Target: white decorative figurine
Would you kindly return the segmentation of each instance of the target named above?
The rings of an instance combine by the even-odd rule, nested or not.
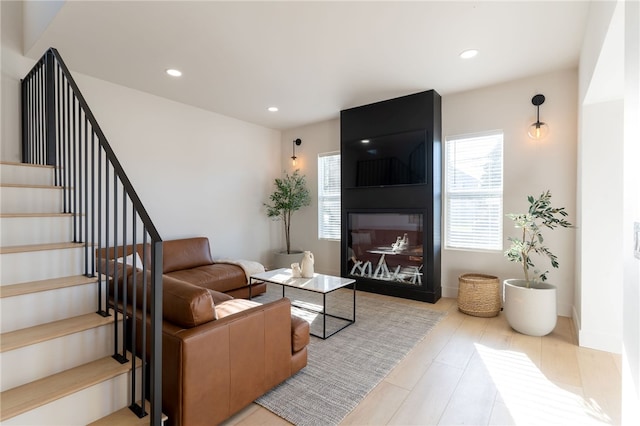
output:
[[[313,254],[309,251],[304,251],[304,255],[301,264],[301,276],[305,278],[314,278],[314,258]]]
[[[295,278],[301,277],[301,268],[299,264],[300,263],[292,263],[291,266],[292,273],[292,277]]]

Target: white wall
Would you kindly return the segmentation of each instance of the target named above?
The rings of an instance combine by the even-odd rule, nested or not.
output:
[[[580,135],[578,156],[579,168],[578,176],[579,210],[577,255],[579,259],[577,274],[579,278],[574,318],[577,327],[580,345],[620,353],[622,340],[623,214],[623,129],[624,97],[623,82],[619,76],[624,76],[623,37],[624,20],[623,7],[616,8],[616,2],[598,2],[591,5],[585,39],[581,53],[579,93]]]
[[[267,218],[262,203],[267,200],[273,179],[280,172],[280,132],[244,122],[130,89],[73,72],[73,64],[68,64],[76,81],[163,239],[197,236],[209,236],[214,257],[246,258],[269,263],[271,250],[280,246],[280,228]],[[20,114],[19,81],[35,62],[21,55],[22,38],[20,32],[21,3],[2,2],[2,147],[0,158],[6,161],[20,161]]]
[[[270,250],[280,244],[278,230],[266,216],[262,203],[267,200],[273,178],[278,175],[280,167],[280,132],[251,124],[82,75],[77,74],[75,78],[94,114],[164,240],[169,239],[201,235],[209,237],[213,256],[253,259],[266,263],[270,260]]]
[[[581,196],[580,207],[584,229],[578,242],[577,255],[580,259],[580,292],[576,300],[577,319],[580,345],[622,353],[622,424],[640,424],[640,274],[640,260],[633,256],[633,236],[634,222],[640,222],[640,169],[637,162],[640,157],[640,55],[640,2],[620,0],[616,2],[593,2],[590,7],[589,17],[581,54],[580,71],[580,110],[579,171],[578,178]],[[588,233],[587,224],[588,220],[596,230]],[[601,279],[592,279],[593,274]]]
[[[1,47],[0,64],[1,77],[0,90],[0,158],[6,161],[20,161],[20,88],[19,81],[33,65],[33,61],[22,56],[22,2],[9,2],[1,1],[0,6],[1,15],[0,36]]]
[[[528,208],[527,195],[537,196],[548,189],[552,192],[552,205],[566,208],[569,214],[568,221],[575,222],[575,191],[577,120],[576,108],[577,98],[577,70],[564,70],[476,90],[443,97],[443,137],[501,129],[504,133],[504,169],[503,208],[504,214],[524,212]],[[442,276],[443,296],[457,297],[458,275],[468,272],[480,272],[498,276],[501,280],[509,278],[521,278],[522,271],[519,265],[508,262],[502,252],[475,252],[451,250],[443,250],[442,263]],[[552,252],[558,256],[560,268],[555,270],[543,258],[535,264],[543,270],[549,269],[548,282],[558,285],[558,311],[560,315],[569,316],[573,305],[575,229],[560,229],[544,233],[545,241]],[[538,92],[546,96],[545,102],[540,108],[540,118],[550,126],[549,136],[541,141],[530,140],[527,135],[528,126],[535,121],[536,111],[530,100]],[[505,217],[503,221],[504,249],[508,247],[507,236],[517,236],[512,221]]]
[[[624,270],[623,275],[623,342],[622,353],[623,365],[622,380],[623,384],[622,399],[622,418],[624,424],[640,424],[640,310],[640,260],[632,255],[634,240],[631,230],[635,224],[640,224],[640,168],[637,163],[640,156],[640,88],[640,2],[625,2],[625,51],[624,146],[623,174],[624,184],[623,243]]]
[[[281,152],[283,168],[290,173],[294,170],[291,159],[292,153],[292,141],[298,138],[302,139],[301,147],[296,145],[297,167],[306,177],[312,200],[311,206],[306,207],[295,213],[291,226],[292,248],[311,250],[314,254],[316,272],[336,275],[340,275],[340,241],[318,240],[318,234],[317,211],[318,207],[317,200],[318,177],[317,158],[318,154],[336,151],[340,151],[340,126],[339,119],[334,119],[282,132]]]
[[[554,204],[566,207],[570,214],[570,220],[575,220],[575,193],[577,122],[577,70],[564,70],[552,73],[443,97],[443,136],[502,129],[505,135],[505,212],[519,212],[527,206],[527,194],[537,195],[548,188],[552,191]],[[328,273],[340,273],[340,246],[338,242],[317,240],[317,153],[340,150],[340,137],[339,120],[335,119],[283,132],[282,145],[282,164],[290,164],[292,140],[299,137],[303,140],[302,146],[296,149],[300,167],[307,176],[314,201],[313,205],[297,214],[294,224],[294,244],[314,251],[317,271]],[[444,250],[442,258],[442,274],[443,296],[457,297],[457,277],[463,272],[486,272],[506,278],[519,276],[520,270],[505,259],[502,251],[493,253]],[[569,316],[573,305],[575,230],[560,229],[548,235],[549,246],[559,258],[561,269],[550,271],[549,280],[559,285],[559,310],[562,315]],[[549,124],[551,131],[546,141],[534,142],[526,136],[528,125],[535,120],[535,110],[530,99],[537,93],[544,93],[547,99],[541,110],[541,118]],[[511,223],[505,217],[505,239],[512,231]]]

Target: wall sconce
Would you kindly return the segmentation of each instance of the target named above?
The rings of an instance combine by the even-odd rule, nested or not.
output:
[[[295,148],[296,146],[300,146],[302,142],[300,138],[296,138],[298,139],[293,140],[293,154],[291,158],[292,160],[292,165],[295,166],[297,165],[297,158],[295,154]]]
[[[540,105],[545,102],[545,96],[541,94],[536,94],[532,99],[532,103],[537,109],[537,121],[529,126],[528,133],[529,137],[536,140],[540,140],[546,137],[549,131],[549,126],[545,123],[540,121],[539,115],[539,111]]]

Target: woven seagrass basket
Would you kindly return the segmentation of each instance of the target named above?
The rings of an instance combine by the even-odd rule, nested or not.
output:
[[[459,277],[458,298],[458,307],[459,311],[473,316],[484,317],[492,317],[498,315],[501,308],[499,277],[489,275],[474,273],[468,274],[464,274]]]

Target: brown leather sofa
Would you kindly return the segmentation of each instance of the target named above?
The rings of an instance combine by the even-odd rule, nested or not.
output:
[[[212,259],[208,237],[194,237],[190,238],[163,241],[163,275],[178,279],[199,286],[227,294],[235,298],[249,298],[248,276],[244,269],[236,264],[221,262],[216,262]],[[95,255],[102,268],[99,272],[110,276],[123,276],[122,268],[113,260],[133,253],[133,247],[129,245],[124,247],[120,246],[113,248],[99,250]],[[151,251],[140,244],[135,247],[139,257],[147,265],[151,265]],[[266,291],[266,283],[255,283],[251,289],[251,295],[256,296]],[[141,268],[140,261],[137,266]]]
[[[239,411],[260,396],[307,365],[307,346],[309,342],[309,323],[291,315],[290,300],[285,298],[263,304],[243,299],[234,299],[221,293],[165,276],[163,280],[163,321],[162,336],[163,358],[162,387],[163,413],[168,416],[168,425],[181,426],[216,425]],[[139,319],[141,312],[137,311]]]
[[[228,294],[235,298],[249,298],[248,279],[243,268],[235,264],[216,262],[212,259],[208,237],[197,237],[191,238],[163,241],[163,274],[199,286]],[[261,283],[252,286],[251,293],[257,295],[266,292],[266,284]],[[142,246],[136,248],[142,257]],[[151,253],[147,250],[149,258]]]
[[[290,300],[285,298],[263,304],[231,296],[248,294],[245,274],[242,268],[234,265],[212,263],[207,238],[193,238],[163,242],[163,314],[162,337],[163,364],[162,375],[162,410],[168,417],[167,426],[193,426],[218,424],[245,407],[258,397],[300,370],[307,365],[307,346],[309,342],[309,323],[291,314]],[[109,264],[110,276],[114,277],[121,295],[126,275],[128,301],[133,300],[132,282],[143,283],[142,271],[113,261],[115,252],[120,256],[134,252],[130,245],[111,250],[107,261],[102,260],[103,270]],[[138,328],[142,323],[141,305],[143,288],[139,284],[136,289],[137,310],[128,305],[127,311],[138,318]],[[140,354],[142,346],[140,339],[143,334],[139,328],[136,345]],[[265,291],[265,283],[252,286],[252,296],[260,286]],[[143,256],[142,247],[136,247],[139,254]],[[147,327],[151,319],[147,315]],[[105,260],[105,251],[100,256]]]

